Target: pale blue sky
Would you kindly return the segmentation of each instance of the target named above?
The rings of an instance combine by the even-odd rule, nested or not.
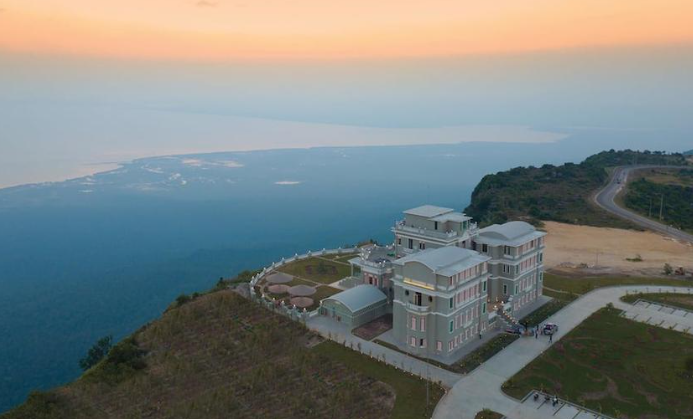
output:
[[[693,46],[581,49],[550,52],[456,58],[426,58],[403,60],[322,62],[293,64],[154,62],[0,54],[0,154],[0,186],[58,178],[82,171],[81,165],[158,154],[229,149],[287,147],[286,139],[305,145],[396,144],[398,132],[383,130],[362,135],[350,130],[345,137],[342,125],[361,127],[438,129],[442,127],[472,125],[520,125],[559,133],[574,127],[594,127],[652,133],[652,148],[682,149],[693,147],[690,134],[693,130]],[[235,116],[303,123],[265,129],[246,137]],[[417,142],[442,142],[439,136],[426,133]],[[402,135],[402,143],[411,142],[411,135]],[[316,132],[306,124],[316,124],[322,124]],[[604,147],[623,147],[622,142]],[[338,125],[332,133],[328,127]]]

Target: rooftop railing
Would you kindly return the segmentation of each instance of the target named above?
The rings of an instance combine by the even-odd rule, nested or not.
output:
[[[432,230],[420,227],[408,226],[403,219],[395,223],[394,230],[426,236],[444,239],[450,239],[462,236],[466,234],[473,235],[478,231],[478,227],[476,223],[470,223],[468,228],[463,231],[449,231],[445,232],[436,230]]]

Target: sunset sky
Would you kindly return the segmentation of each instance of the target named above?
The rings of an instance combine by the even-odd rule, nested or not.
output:
[[[565,134],[574,129],[601,129],[610,132],[638,132],[643,141],[674,150],[685,146],[693,136],[693,0],[687,0],[193,0],[0,0],[0,186],[68,177],[86,172],[83,165],[182,152],[336,145],[416,143],[486,140],[475,132],[506,133],[501,138],[571,138]],[[527,127],[552,134],[528,135]]]
[[[6,51],[116,57],[196,60],[261,59],[271,58],[320,59],[371,57],[409,57],[482,53],[507,53],[578,47],[669,44],[693,41],[693,3],[689,0],[496,0],[492,1],[458,0],[189,0],[0,0],[0,48]]]

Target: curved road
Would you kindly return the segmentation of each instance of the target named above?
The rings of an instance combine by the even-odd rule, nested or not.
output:
[[[593,197],[596,204],[605,210],[615,215],[633,222],[641,226],[686,242],[693,243],[693,235],[687,233],[637,214],[617,205],[614,201],[615,198],[627,183],[629,174],[634,170],[654,168],[690,168],[690,166],[669,166],[647,165],[636,165],[632,166],[628,166],[616,167],[608,184]]]

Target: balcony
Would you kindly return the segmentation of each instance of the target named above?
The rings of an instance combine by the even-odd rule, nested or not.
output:
[[[393,231],[398,232],[414,234],[421,236],[437,238],[444,240],[449,240],[468,235],[473,235],[478,229],[477,224],[473,223],[470,223],[470,227],[466,230],[461,232],[455,231],[450,231],[446,232],[411,226],[406,225],[404,221],[402,220],[395,223]]]
[[[426,313],[430,311],[430,306],[421,306],[414,304],[410,302],[405,302],[407,310],[412,311],[419,313]]]

